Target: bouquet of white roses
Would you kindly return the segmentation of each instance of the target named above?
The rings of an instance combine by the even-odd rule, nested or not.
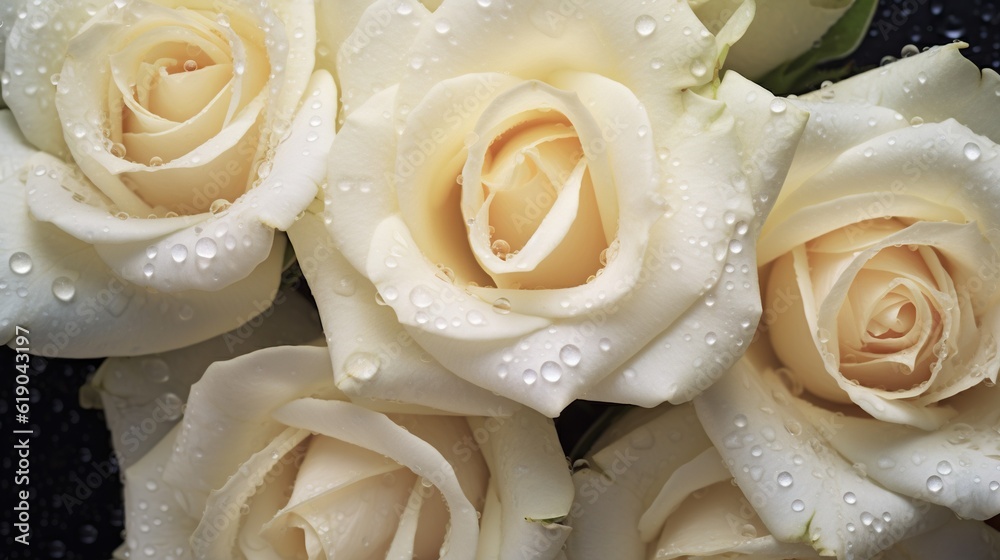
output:
[[[984,523],[1000,510],[1000,151],[1000,76],[963,58],[962,43],[934,47],[838,82],[820,81],[846,70],[817,64],[853,51],[872,20],[874,1],[344,0],[11,0],[4,5],[0,173],[0,340],[9,345],[16,396],[29,393],[30,354],[71,358],[109,357],[80,390],[86,405],[104,409],[124,487],[125,532],[114,557],[171,559],[480,558],[999,558],[1000,533]],[[576,413],[578,438],[555,419],[587,401],[618,404],[601,415]],[[16,552],[31,542],[30,515],[12,525]],[[27,423],[31,399],[12,399],[18,422]]]

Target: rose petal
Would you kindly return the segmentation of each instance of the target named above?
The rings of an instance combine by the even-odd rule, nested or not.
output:
[[[948,515],[947,510],[889,491],[859,473],[827,443],[838,425],[814,424],[793,403],[796,399],[773,373],[757,371],[744,359],[726,376],[694,400],[695,406],[703,426],[766,526],[777,539],[786,542],[801,542],[811,546],[822,555],[845,555],[849,552],[866,558],[893,543],[943,523]]]
[[[260,318],[241,328],[192,346],[160,354],[108,359],[103,362],[87,385],[81,391],[81,399],[91,399],[94,390],[98,393],[119,462],[125,468],[146,454],[179,419],[181,405],[188,400],[191,385],[201,378],[206,369],[214,362],[229,359],[271,346],[309,343],[321,338],[322,331],[310,303],[305,298],[294,293],[279,293],[272,307],[264,311]],[[137,426],[141,432],[132,432]]]

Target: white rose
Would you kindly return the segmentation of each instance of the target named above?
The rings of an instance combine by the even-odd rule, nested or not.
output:
[[[782,502],[785,478],[752,487],[732,485],[730,471],[700,426],[693,406],[684,406],[631,411],[602,434],[573,476],[577,494],[568,522],[573,529],[566,546],[568,560],[708,558],[803,559],[822,557],[808,545],[773,534],[755,510],[777,500],[785,508],[796,509],[795,502]],[[836,551],[839,558],[869,558],[881,551],[883,559],[993,558],[1000,545],[1000,533],[980,522],[957,520],[942,508],[925,504],[921,507],[899,507],[888,512],[877,511],[878,521],[856,522],[846,525],[846,533],[863,535],[851,549]],[[909,538],[889,548],[879,533],[885,530]],[[822,504],[831,514],[841,513],[848,507],[841,501]],[[866,501],[868,494],[857,493],[859,503]],[[884,492],[876,486],[868,490],[877,494]],[[872,524],[880,528],[878,533],[867,526]]]
[[[136,0],[95,6],[87,2],[28,2],[10,30],[2,75],[3,93],[17,124],[5,112],[2,127],[5,145],[17,146],[17,153],[4,153],[1,287],[4,292],[0,339],[7,341],[16,323],[29,328],[49,344],[34,350],[68,357],[151,352],[193,343],[229,330],[265,308],[276,288],[286,242],[274,231],[286,229],[314,197],[325,172],[325,158],[333,133],[336,98],[334,82],[327,72],[312,73],[316,29],[311,0],[151,2]],[[43,153],[28,147],[20,134]]]
[[[899,513],[916,503],[944,506],[964,518],[987,519],[1000,513],[1000,391],[994,387],[998,368],[998,260],[1000,256],[996,178],[1000,173],[998,147],[990,138],[1000,138],[999,76],[990,70],[981,71],[959,54],[960,45],[948,45],[864,74],[796,101],[812,114],[782,193],[764,227],[758,249],[766,281],[761,336],[733,372],[694,401],[704,426],[746,494],[771,487],[777,496],[756,508],[769,529],[780,539],[812,543],[817,550],[844,554],[883,541],[882,549],[906,536]]]
[[[735,74],[715,80],[721,56],[747,25],[753,6],[745,3],[714,37],[684,3],[444,2],[432,13],[412,0],[389,0],[373,3],[339,52],[344,122],[332,149],[324,216],[333,243],[326,240],[318,218],[302,219],[290,234],[297,253],[318,257],[303,264],[328,332],[338,385],[348,394],[421,403],[440,408],[463,406],[461,395],[498,393],[554,417],[576,397],[651,405],[689,400],[726,370],[743,352],[759,313],[753,251],[757,227],[772,201],[806,116]]]
[[[328,352],[324,347],[273,347],[210,366],[191,389],[182,421],[143,456],[131,452],[125,475],[126,537],[117,557],[153,556],[166,559],[277,558],[556,558],[569,531],[558,522],[568,514],[574,488],[551,420],[509,402],[491,411],[496,417],[469,417],[401,413],[398,406],[380,413],[349,402],[334,385]],[[109,415],[116,443],[120,448],[147,432],[144,417]],[[142,378],[142,360],[116,360],[109,367],[128,380]],[[169,358],[171,364],[198,364],[197,352],[184,350]],[[122,395],[104,395],[106,404]]]

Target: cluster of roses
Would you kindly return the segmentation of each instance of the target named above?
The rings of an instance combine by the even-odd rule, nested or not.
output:
[[[124,472],[127,532],[120,558],[567,558],[571,560],[732,555],[759,558],[997,558],[1000,536],[982,522],[1000,511],[1000,180],[1000,76],[963,59],[958,44],[935,48],[797,98],[778,98],[750,80],[823,34],[851,2],[443,0],[438,7],[411,0],[115,0],[105,5],[73,2],[8,2],[0,119],[0,341],[29,328],[37,352],[67,357],[110,356],[84,391],[99,392]],[[577,399],[639,405],[594,436],[584,458],[569,466],[551,420]],[[316,301],[278,290],[282,271],[295,258]],[[183,416],[156,414],[164,395],[187,402]]]

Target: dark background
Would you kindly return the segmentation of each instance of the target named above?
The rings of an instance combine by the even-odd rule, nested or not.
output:
[[[12,430],[23,427],[13,423],[14,352],[4,347],[0,351],[0,431],[6,439],[0,464],[0,494],[3,505],[0,514],[0,550],[8,551],[7,559],[39,558],[96,560],[107,559],[122,540],[123,520],[120,485],[116,474],[106,478],[80,503],[64,503],[60,496],[73,495],[81,484],[90,488],[83,479],[96,470],[92,463],[114,463],[103,413],[80,408],[78,389],[100,364],[100,360],[69,360],[33,358],[31,362],[31,427],[35,434],[31,442],[31,546],[27,548],[12,541],[14,535],[12,511],[16,489],[13,484]],[[857,72],[877,66],[885,56],[899,57],[904,45],[912,44],[922,48],[961,39],[972,46],[963,53],[983,68],[1000,69],[1000,34],[997,5],[993,1],[971,0],[946,2],[925,0],[890,0],[881,2],[866,40],[852,58]],[[557,422],[568,453],[587,425],[608,407],[581,402],[567,410]]]

